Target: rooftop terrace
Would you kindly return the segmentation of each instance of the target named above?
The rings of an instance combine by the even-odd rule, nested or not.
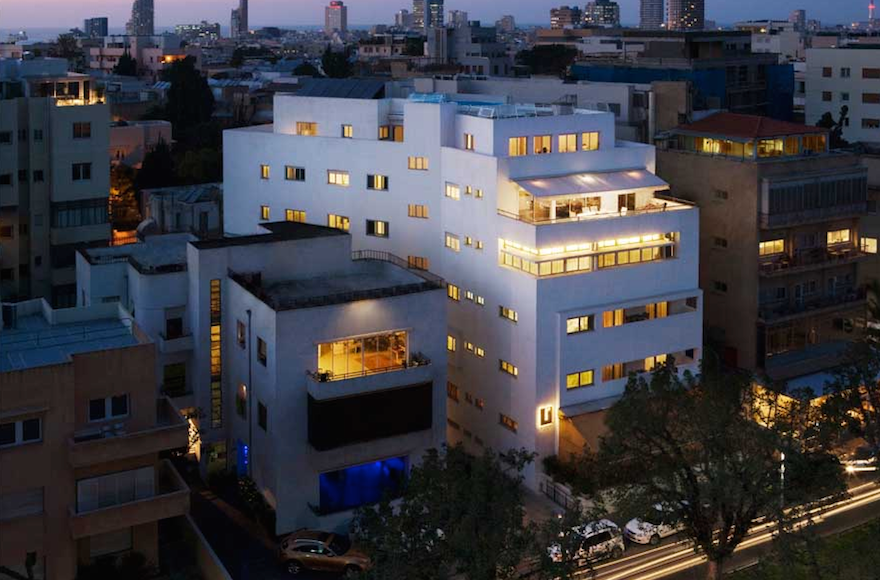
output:
[[[81,250],[82,254],[91,265],[103,265],[115,263],[127,262],[142,274],[156,274],[182,271],[186,269],[186,247],[188,242],[198,239],[189,234],[170,234],[150,237],[144,242],[112,247],[85,249]]]

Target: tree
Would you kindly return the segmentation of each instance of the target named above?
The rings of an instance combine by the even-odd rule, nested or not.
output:
[[[852,344],[846,356],[844,364],[836,370],[834,380],[825,386],[827,396],[822,408],[829,425],[844,425],[848,434],[863,438],[868,446],[875,454],[880,453],[880,384],[877,379],[880,375],[880,342],[876,337],[870,336],[866,339]],[[846,433],[839,433],[840,437]]]
[[[445,578],[453,574],[460,574],[471,580],[487,580],[512,577],[532,537],[524,523],[522,472],[534,457],[522,449],[499,453],[487,450],[479,457],[470,455],[460,446],[427,451],[420,465],[413,468],[400,504],[392,506],[389,497],[377,505],[358,510],[355,519],[355,529],[373,560],[375,567],[365,574],[369,578],[396,580],[410,579],[421,580]]]
[[[322,68],[325,75],[331,78],[347,78],[352,75],[353,67],[349,60],[347,51],[337,52],[332,51],[328,45],[322,57]]]
[[[572,580],[583,577],[586,565],[588,571],[592,571],[589,560],[583,563],[578,559],[584,538],[578,529],[587,522],[599,520],[600,512],[587,513],[579,503],[558,515],[539,524],[531,548],[534,552],[532,569],[539,578],[549,580]]]
[[[631,376],[621,400],[610,409],[606,418],[609,433],[601,442],[595,467],[608,478],[619,483],[608,494],[618,509],[645,511],[657,504],[683,525],[683,532],[709,561],[709,578],[721,579],[724,564],[760,517],[772,517],[783,510],[783,483],[780,477],[781,452],[789,462],[802,451],[803,441],[797,426],[803,423],[801,416],[810,403],[790,402],[786,413],[779,413],[763,425],[756,421],[763,402],[755,397],[751,377],[742,374],[726,373],[705,363],[700,376],[678,374],[671,362],[654,369],[650,376]],[[811,489],[789,490],[789,483],[784,490],[797,498],[816,497]],[[799,478],[805,486],[816,482],[811,478]],[[834,475],[839,482],[841,475],[839,467]]]
[[[117,62],[113,69],[114,74],[125,76],[136,77],[138,73],[136,60],[132,57],[127,48]]]
[[[293,74],[297,76],[307,76],[316,77],[320,76],[320,71],[314,65],[307,61],[305,61],[299,65],[294,69]]]
[[[166,119],[172,123],[175,131],[181,130],[208,122],[212,116],[214,104],[214,98],[206,80],[195,67],[195,59],[190,57],[173,62],[170,68],[166,70],[164,78],[171,84],[167,94],[167,102],[165,107]]]
[[[195,184],[219,182],[223,180],[222,161],[222,150],[213,148],[201,148],[187,151],[180,156],[175,171],[179,184]]]
[[[840,110],[838,119],[836,122],[831,113],[827,112],[823,113],[816,125],[830,130],[830,138],[829,147],[832,149],[838,149],[850,145],[842,136],[844,126],[848,115],[849,109],[847,105],[843,105]]]
[[[174,164],[170,148],[164,140],[161,139],[152,150],[146,154],[136,178],[136,185],[138,190],[176,185],[177,181]]]
[[[406,56],[410,56],[419,57],[424,56],[424,44],[428,38],[420,36],[418,37],[407,37],[405,43],[403,54]]]
[[[110,210],[111,222],[115,229],[128,229],[138,224],[141,219],[136,196],[135,183],[135,171],[130,167],[124,164],[120,164],[113,167],[110,174]]]
[[[532,74],[564,77],[568,69],[576,60],[578,53],[577,48],[561,45],[540,45],[527,50],[520,51],[516,57],[517,63],[528,66]]]

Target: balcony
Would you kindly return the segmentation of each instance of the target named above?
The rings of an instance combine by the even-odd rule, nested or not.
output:
[[[569,203],[561,203],[553,207],[551,211],[541,211],[547,208],[524,207],[517,213],[512,212],[501,209],[497,210],[498,215],[534,225],[547,225],[565,223],[588,222],[599,220],[613,219],[694,209],[694,203],[667,196],[657,195],[650,202],[631,210],[625,207],[615,211],[602,211],[592,208],[578,206],[574,210],[575,204]]]
[[[157,485],[152,496],[86,512],[78,512],[74,506],[69,509],[69,525],[72,538],[78,539],[119,530],[174,517],[186,515],[189,511],[190,499],[190,490],[170,462],[166,460],[157,465]]]
[[[163,398],[158,401],[156,422],[153,427],[140,431],[130,433],[126,432],[124,423],[117,423],[115,427],[108,426],[76,432],[68,442],[68,455],[71,466],[78,468],[161,452],[166,450],[187,447],[189,443],[189,427],[179,412],[167,398]]]
[[[865,214],[867,210],[867,202],[859,202],[848,204],[776,214],[760,213],[760,226],[765,229],[782,228],[844,218],[857,217]]]
[[[823,296],[815,299],[791,302],[787,300],[768,302],[759,305],[759,322],[767,324],[778,324],[795,320],[802,317],[823,315],[846,310],[866,307],[866,294],[864,289],[845,288],[847,289],[837,290],[831,295]]]
[[[306,371],[308,377],[307,390],[312,397],[317,400],[327,400],[335,398],[367,393],[431,380],[434,372],[431,362],[426,357],[413,354],[407,364],[384,368],[364,369],[358,372],[344,374],[336,374],[320,369],[316,372]]]
[[[192,334],[171,335],[167,335],[163,331],[159,336],[158,346],[161,353],[166,354],[191,351],[194,346],[194,340]]]
[[[793,273],[800,273],[823,269],[836,266],[841,266],[853,263],[864,258],[868,255],[855,247],[850,246],[842,248],[817,248],[796,252],[793,256],[785,255],[771,259],[761,260],[759,274],[764,277],[778,277]]]

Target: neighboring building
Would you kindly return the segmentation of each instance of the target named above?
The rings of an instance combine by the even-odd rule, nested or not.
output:
[[[155,34],[154,21],[154,0],[133,0],[131,18],[126,25],[126,34],[132,36],[151,36]]]
[[[806,26],[807,22],[806,15],[806,11],[803,9],[797,9],[792,11],[789,17],[788,21],[794,25],[796,31],[802,34],[806,32]]]
[[[581,10],[576,6],[561,6],[550,10],[550,17],[551,29],[559,29],[576,28],[581,26],[583,19]]]
[[[424,24],[426,29],[433,28],[440,28],[444,27],[444,17],[445,13],[444,8],[444,0],[425,0]]]
[[[427,29],[426,55],[432,65],[456,64],[464,72],[470,74],[501,76],[513,75],[513,59],[507,51],[507,45],[498,41],[495,27],[482,27],[479,21],[472,21],[463,26]]]
[[[232,10],[231,14],[230,25],[231,37],[235,40],[241,40],[246,38],[249,34],[248,0],[239,0],[238,8]]]
[[[196,66],[201,67],[201,51],[196,47],[183,46],[181,38],[175,35],[165,34],[153,36],[108,36],[103,39],[103,46],[89,48],[89,70],[108,75],[112,73],[122,55],[128,53],[136,62],[139,76],[156,82],[160,80],[163,71],[176,61],[192,56],[196,61]]]
[[[111,164],[122,164],[139,169],[146,154],[153,150],[159,142],[163,141],[170,146],[172,142],[172,126],[170,122],[162,120],[155,121],[115,122],[111,124],[109,135],[110,144],[108,150]]]
[[[668,30],[675,31],[696,31],[703,30],[705,26],[705,0],[666,0],[666,26]]]
[[[117,303],[103,303],[87,308],[54,310],[43,300],[3,304],[3,322],[0,331],[0,474],[0,568],[12,577],[74,580],[78,567],[119,552],[138,551],[150,562],[159,562],[159,521],[188,514],[190,491],[169,461],[159,460],[160,453],[189,447],[188,425],[169,401],[156,395],[154,368],[156,346]]]
[[[639,27],[644,30],[659,30],[663,28],[665,21],[664,0],[640,0],[640,22]]]
[[[412,28],[420,33],[424,32],[426,22],[425,17],[426,0],[413,0],[412,7],[412,12],[411,16],[412,20]]]
[[[449,11],[448,25],[455,28],[464,26],[468,26],[468,14],[466,11],[456,10]]]
[[[72,306],[75,301],[74,257],[76,249],[85,245],[106,244],[111,236],[107,207],[109,196],[109,110],[95,89],[95,81],[87,75],[68,73],[66,59],[0,60],[0,294],[6,300],[21,300],[34,297],[45,297],[56,307]]]
[[[862,164],[868,169],[867,182],[867,214],[861,219],[859,235],[863,239],[871,239],[880,240],[880,215],[876,210],[880,201],[880,150],[875,148],[861,154]],[[860,283],[867,284],[880,282],[880,253],[872,253],[860,271]],[[863,250],[867,252],[872,249],[870,240],[864,246]]]
[[[131,307],[136,321],[159,345],[163,389],[181,407],[206,410],[200,421],[202,466],[207,473],[234,466],[240,475],[249,474],[276,512],[276,533],[285,533],[306,526],[333,530],[351,518],[352,509],[398,492],[410,466],[418,463],[426,450],[442,446],[446,427],[446,285],[439,278],[381,250],[352,252],[352,237],[338,229],[299,223],[299,210],[288,210],[290,222],[263,223],[252,235],[196,242],[179,235],[147,237],[143,243],[82,253],[77,274],[87,303],[103,302],[109,293]]]
[[[91,38],[102,38],[108,35],[108,17],[96,17],[85,19],[84,22],[83,31],[86,37]]]
[[[324,31],[326,36],[331,36],[336,32],[343,34],[347,32],[347,8],[342,0],[332,0],[325,8],[325,16]]]
[[[583,24],[591,26],[611,27],[615,28],[620,26],[620,9],[618,3],[611,0],[595,0],[587,3],[583,15]]]
[[[752,51],[756,53],[771,53],[779,55],[780,62],[787,62],[801,60],[805,57],[804,39],[801,33],[797,31],[796,24],[786,21],[761,20],[759,21],[751,21],[737,22],[734,26],[735,30],[746,31],[752,33],[751,45]]]
[[[695,201],[701,209],[700,285],[705,291],[706,344],[715,344],[727,364],[762,373],[779,382],[827,370],[840,363],[847,344],[859,336],[866,309],[865,296],[859,285],[860,262],[867,252],[876,253],[878,239],[861,236],[860,221],[866,210],[866,170],[856,155],[828,151],[827,129],[728,113],[720,113],[669,132],[657,153],[658,173],[670,183],[677,195]],[[813,386],[821,390],[824,381],[818,380]]]
[[[221,28],[219,23],[210,23],[204,20],[197,24],[184,24],[175,26],[175,34],[188,43],[201,44],[205,43],[209,44],[218,40],[221,36]]]
[[[407,9],[402,9],[395,14],[395,27],[400,29],[407,30],[413,28],[413,19],[412,15]]]
[[[409,264],[447,276],[448,439],[478,453],[484,446],[502,450],[522,447],[545,456],[582,451],[584,442],[595,447],[604,412],[622,393],[629,373],[649,369],[672,354],[681,368],[695,369],[701,350],[701,300],[698,285],[698,209],[669,197],[666,184],[653,174],[654,147],[616,140],[612,114],[576,109],[481,103],[472,96],[460,105],[439,94],[417,94],[409,99],[357,100],[276,95],[273,127],[232,129],[224,133],[224,228],[228,236],[258,233],[262,219],[292,207],[312,223],[329,224],[351,232],[354,248],[386,251],[407,257]],[[527,484],[536,489],[542,464],[539,457],[527,473]]]
[[[187,186],[179,186],[144,190],[141,192],[142,214],[146,220],[152,220],[160,234],[179,233],[189,233],[199,238],[211,238],[221,236],[223,232],[222,207],[223,183],[209,183]]]
[[[807,124],[816,124],[825,113],[830,113],[834,120],[838,122],[843,105],[848,107],[848,118],[844,121],[843,138],[851,142],[880,143],[880,46],[860,45],[851,45],[847,47],[828,49],[807,49],[807,55],[805,120]]]
[[[515,19],[513,15],[503,15],[496,23],[496,28],[499,33],[508,34],[515,32],[516,28],[516,24]]]

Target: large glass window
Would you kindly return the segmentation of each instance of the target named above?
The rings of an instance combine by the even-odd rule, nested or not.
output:
[[[297,135],[304,136],[316,136],[318,132],[318,124],[313,122],[296,122],[296,131]]]
[[[552,152],[552,135],[541,135],[533,137],[534,151],[535,154],[546,154]]]
[[[150,466],[134,470],[119,472],[77,481],[77,512],[82,513],[153,497],[154,493],[154,468]]]
[[[841,229],[827,232],[827,245],[833,245],[847,243],[849,242],[851,238],[849,229]]]
[[[324,473],[319,476],[320,500],[320,512],[325,513],[338,512],[377,502],[384,497],[395,497],[400,495],[407,476],[407,456],[402,456],[351,467],[341,470]]]
[[[589,151],[598,150],[600,146],[600,141],[599,132],[586,132],[581,134],[582,143],[581,147],[583,151]]]
[[[577,134],[560,134],[558,137],[559,147],[558,149],[560,153],[575,152],[578,150],[577,145]]]
[[[527,137],[510,137],[509,140],[509,156],[513,157],[518,156],[523,156],[527,155]]]
[[[784,239],[779,239],[773,240],[764,241],[759,243],[759,256],[765,256],[777,254],[784,252]]]
[[[345,378],[395,370],[404,368],[408,359],[407,331],[397,331],[387,333],[318,344],[318,373],[329,373],[329,380],[340,380]]]

